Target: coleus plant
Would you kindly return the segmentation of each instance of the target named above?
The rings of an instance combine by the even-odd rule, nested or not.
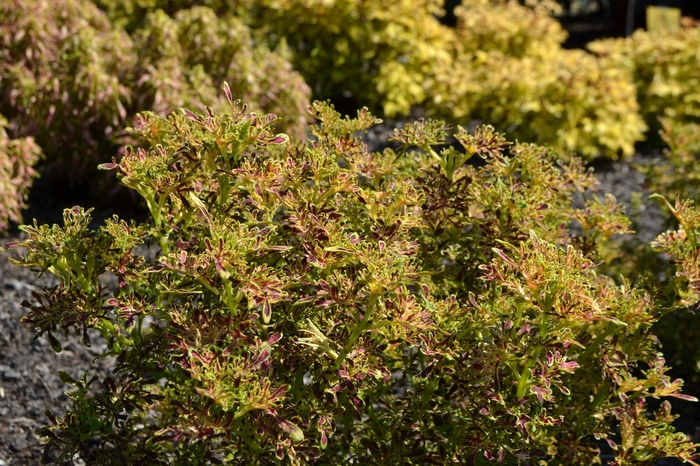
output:
[[[116,171],[121,182],[143,196],[151,216],[143,224],[112,218],[96,231],[89,228],[90,211],[77,207],[64,211],[64,225],[23,226],[29,238],[13,246],[25,250],[16,263],[56,275],[61,284],[35,293],[24,321],[61,351],[60,333],[77,332],[90,346],[89,329],[99,329],[107,344],[104,356],[116,356],[114,373],[105,378],[60,374],[72,390],[73,407],[61,417],[47,411],[51,423],[38,432],[46,438],[45,460],[70,458],[77,454],[89,464],[448,464],[592,464],[599,461],[595,439],[605,439],[615,452],[615,465],[650,464],[658,457],[673,456],[694,464],[696,445],[674,429],[668,403],[649,415],[645,398],[683,397],[680,380],[670,381],[656,340],[648,328],[665,312],[642,290],[595,274],[609,238],[629,225],[618,205],[589,200],[582,210],[571,208],[571,195],[595,184],[577,159],[559,166],[545,147],[510,143],[486,125],[470,135],[460,127],[454,134],[462,149],[446,145],[449,128],[439,121],[420,120],[393,134],[401,148],[370,154],[358,135],[379,121],[364,109],[354,118],[343,118],[326,103],[314,103],[309,111],[319,122],[306,142],[296,143],[270,129],[276,117],[248,112],[224,87],[230,113],[177,111],[165,119],[150,113],[140,114],[134,133],[142,143],[101,168]],[[107,271],[117,276],[117,287],[106,290],[99,279]],[[142,252],[149,243],[159,250],[153,260]],[[575,237],[567,226],[576,219],[582,226]],[[476,154],[484,160],[480,165],[466,163]]]
[[[8,136],[6,129],[8,121],[0,114],[0,232],[4,232],[10,227],[10,222],[21,223],[22,219],[21,211],[27,207],[25,202],[30,188],[34,179],[39,175],[33,167],[43,155],[41,150],[30,137],[13,139]]]

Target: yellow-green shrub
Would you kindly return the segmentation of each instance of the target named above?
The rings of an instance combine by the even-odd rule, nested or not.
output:
[[[665,157],[653,160],[650,164],[639,167],[646,176],[649,190],[662,195],[669,199],[681,198],[700,202],[700,124],[675,122],[667,119],[661,119],[662,129],[660,133],[663,140],[668,147],[664,152]]]
[[[363,108],[355,119],[343,118],[327,105],[315,103],[311,110],[322,123],[312,129],[315,141],[299,142],[271,130],[271,119],[251,115],[232,102],[229,113],[197,115],[187,110],[175,112],[166,120],[149,113],[141,115],[136,130],[144,145],[101,167],[117,171],[120,181],[143,196],[151,213],[144,222],[127,222],[115,216],[97,230],[90,229],[90,211],[77,207],[64,210],[64,225],[23,225],[28,240],[8,246],[27,250],[17,263],[57,276],[61,285],[37,291],[22,320],[60,352],[62,335],[74,332],[90,345],[88,329],[98,330],[106,341],[99,354],[118,358],[117,369],[106,378],[58,374],[69,385],[72,404],[65,414],[46,413],[51,423],[37,431],[46,441],[45,460],[59,462],[77,457],[94,464],[367,465],[486,464],[586,465],[600,463],[594,438],[608,440],[618,466],[652,464],[657,458],[672,457],[691,463],[700,456],[689,437],[675,431],[668,401],[652,414],[645,398],[690,398],[681,392],[682,381],[670,379],[655,336],[648,330],[668,309],[633,283],[618,284],[598,274],[597,258],[577,246],[592,248],[625,229],[626,220],[620,208],[579,211],[572,207],[572,195],[595,181],[578,160],[556,166],[552,152],[531,144],[512,144],[490,127],[455,131],[463,151],[445,146],[448,127],[440,121],[421,120],[395,132],[392,139],[402,144],[403,150],[369,153],[357,134],[379,122]],[[695,243],[672,248],[682,267],[699,245]],[[116,274],[119,285],[107,295],[98,279],[107,271]],[[137,250],[152,241],[161,247],[157,258],[148,262]],[[566,231],[567,220],[586,214],[580,237]],[[474,155],[484,160],[480,167],[464,163]]]
[[[511,56],[521,57],[526,56],[545,56],[558,50],[568,35],[558,21],[541,9],[532,9],[515,2],[491,0],[463,0],[461,5],[454,10],[458,19],[456,30],[459,39],[458,46],[465,52],[486,51],[499,51]]]
[[[311,85],[317,97],[324,98],[350,96],[355,102],[383,111],[385,115],[406,114],[412,106],[423,102],[428,97],[436,72],[449,70],[451,59],[448,46],[454,42],[453,30],[440,24],[437,18],[442,12],[440,0],[417,1],[413,0],[380,0],[369,2],[358,0],[260,0],[259,18],[256,23],[280,39],[284,38],[292,53],[294,65]]]
[[[476,118],[498,125],[504,130],[512,130],[514,136],[552,145],[565,156],[572,151],[590,157],[601,153],[613,157],[630,155],[645,128],[638,115],[634,88],[625,72],[605,70],[589,56],[560,49],[566,33],[550,13],[557,7],[554,1],[465,0],[456,10],[458,25],[453,29],[440,24],[438,17],[443,14],[441,1],[391,0],[368,2],[357,0],[243,0],[226,3],[219,0],[207,0],[207,4],[223,18],[235,13],[256,30],[257,37],[266,40],[273,48],[280,44],[288,47],[295,67],[305,78],[318,98],[347,99],[389,116],[408,113],[414,105],[424,105],[430,114],[455,122]],[[129,8],[142,12],[159,6],[173,12],[193,2],[189,0],[144,2],[133,0],[122,5],[110,0],[95,0],[120,22]],[[221,83],[215,82],[210,85],[206,81],[191,87],[210,90]]]
[[[8,121],[0,114],[0,232],[5,231],[9,226],[10,221],[18,223],[22,222],[21,212],[26,206],[25,201],[30,187],[37,173],[32,167],[37,163],[42,154],[40,149],[34,142],[32,138],[16,139],[10,139],[5,130]]]
[[[122,31],[113,28],[106,16],[90,2],[85,0],[4,0],[0,6],[0,111],[9,121],[8,131],[15,137],[33,136],[48,158],[56,158],[84,162],[102,150],[110,135],[125,123],[130,96],[125,80],[136,59],[131,38]]]
[[[656,117],[663,116],[677,120],[689,120],[700,121],[700,27],[689,21],[684,21],[681,28],[656,32],[637,31],[630,37],[622,39],[610,39],[597,41],[589,45],[589,49],[605,60],[608,66],[617,66],[628,70],[633,74],[641,110],[650,125],[656,126]]]
[[[613,158],[631,155],[634,151],[634,143],[642,139],[646,127],[638,111],[635,88],[628,72],[616,67],[610,68],[589,53],[561,49],[560,43],[566,35],[551,17],[514,3],[499,5],[483,0],[466,0],[457,11],[458,22],[456,33],[459,43],[454,49],[455,59],[451,72],[438,74],[434,97],[427,105],[431,112],[447,119],[477,118],[498,126],[517,138],[550,145],[565,157],[574,151],[588,158],[601,154]]]

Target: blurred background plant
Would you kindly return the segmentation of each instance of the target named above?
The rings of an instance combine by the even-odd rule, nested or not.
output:
[[[600,57],[604,67],[617,67],[627,70],[632,74],[637,91],[640,109],[647,123],[652,130],[651,135],[661,129],[657,119],[661,117],[680,122],[700,122],[700,71],[698,50],[700,50],[700,28],[695,20],[686,17],[678,28],[649,32],[639,29],[632,36],[625,38],[600,40],[589,44],[588,48]]]
[[[89,191],[96,203],[112,198],[117,183],[112,175],[98,174],[95,166],[115,155],[130,138],[126,130],[137,111],[152,110],[164,115],[184,105],[202,108],[206,106],[221,108],[222,100],[209,90],[227,80],[238,97],[249,99],[254,110],[285,115],[278,123],[279,129],[298,136],[305,135],[310,89],[284,56],[254,41],[247,26],[234,17],[219,20],[211,9],[200,7],[178,13],[174,19],[159,11],[148,14],[139,21],[140,27],[130,36],[124,29],[114,26],[104,12],[89,0],[9,0],[0,4],[0,42],[4,45],[0,54],[0,111],[7,119],[7,132],[13,138],[33,137],[46,156],[45,170],[67,174],[62,183]],[[129,200],[120,196],[120,203]]]
[[[5,129],[8,121],[0,114],[0,231],[8,230],[10,222],[22,223],[22,211],[27,208],[26,201],[30,187],[38,174],[33,167],[42,157],[41,149],[30,137],[19,139],[10,139]]]

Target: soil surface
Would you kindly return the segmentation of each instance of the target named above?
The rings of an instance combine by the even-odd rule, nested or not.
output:
[[[0,253],[0,466],[40,465],[43,450],[41,438],[34,432],[49,422],[44,412],[49,409],[57,415],[66,411],[71,401],[66,392],[70,388],[61,382],[57,373],[61,369],[77,379],[85,370],[106,376],[114,361],[97,357],[102,351],[99,335],[91,335],[93,346],[87,349],[76,336],[60,337],[63,347],[62,353],[57,354],[52,350],[46,337],[36,339],[20,319],[25,314],[21,304],[23,300],[32,300],[32,292],[57,283],[56,279],[48,274],[42,277],[29,270],[15,266],[9,261],[17,252]],[[77,205],[89,207],[95,203],[78,187],[70,188],[50,170],[45,170],[35,185],[30,196],[31,207],[25,214],[25,219],[29,224],[34,217],[40,223],[61,223],[62,209]],[[651,158],[660,156],[660,151],[646,151],[646,155],[638,154],[631,163],[613,162],[601,162],[594,165],[601,187],[601,193],[612,192],[620,202],[629,203],[633,192],[643,190],[644,177],[633,168],[634,163],[647,163]],[[694,403],[674,402],[674,411],[682,415],[677,422],[678,429],[700,440],[700,420]],[[656,205],[648,205],[639,217],[638,231],[647,242],[662,231],[662,219]],[[395,126],[397,122],[386,122],[375,129],[365,138],[371,150],[380,149],[387,145],[387,130]],[[144,212],[102,206],[94,212],[96,226],[116,212],[121,218],[140,218]],[[0,246],[22,238],[22,233],[15,229],[5,238],[0,238]],[[658,466],[682,464],[674,460],[659,460]],[[77,459],[65,464],[80,465],[85,463]],[[601,456],[605,460],[612,457],[603,449]]]

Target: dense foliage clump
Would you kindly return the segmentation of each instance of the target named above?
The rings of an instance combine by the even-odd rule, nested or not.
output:
[[[161,10],[148,14],[142,27],[134,33],[135,48],[139,55],[133,76],[135,98],[141,109],[150,109],[163,116],[177,108],[206,104],[215,109],[226,109],[226,101],[210,89],[220,88],[224,81],[228,82],[234,94],[254,103],[255,110],[280,115],[276,125],[296,137],[304,137],[308,121],[306,109],[309,103],[310,89],[283,56],[255,43],[247,26],[239,19],[233,16],[218,17],[212,9],[205,7],[179,10],[172,18]]]
[[[498,4],[485,0],[467,0],[455,11],[458,19],[456,28],[457,42],[456,56],[450,72],[438,76],[437,97],[428,104],[434,113],[450,120],[477,118],[502,128],[518,139],[551,145],[563,158],[574,152],[591,159],[602,153],[611,158],[628,157],[634,153],[634,144],[643,138],[646,126],[639,114],[636,92],[629,73],[621,69],[607,67],[593,56],[582,51],[561,49],[565,34],[558,22],[549,16],[514,3]]]
[[[117,154],[129,136],[125,131],[138,111],[151,110],[163,116],[180,107],[208,105],[219,110],[225,108],[225,100],[208,90],[228,81],[236,94],[250,101],[257,111],[285,115],[276,121],[277,128],[299,137],[305,134],[308,123],[306,109],[310,100],[310,89],[284,56],[255,41],[249,28],[235,17],[217,18],[215,12],[205,7],[181,10],[173,18],[159,10],[145,16],[131,35],[121,28],[113,25],[107,15],[89,0],[8,0],[0,5],[0,111],[6,118],[8,135],[13,138],[32,137],[43,151],[52,169],[72,174],[72,182],[80,182],[80,178],[91,180],[93,191],[103,198],[109,190],[104,188],[105,176],[95,176],[93,167]]]
[[[682,122],[700,122],[700,70],[698,66],[700,45],[700,28],[697,22],[685,18],[681,27],[657,32],[636,31],[632,36],[622,39],[609,39],[592,42],[588,48],[601,57],[606,67],[616,66],[630,71],[633,75],[641,110],[650,125],[654,128],[658,128],[657,118],[663,117]]]
[[[42,155],[41,150],[31,138],[15,139],[9,139],[5,129],[8,121],[0,115],[0,231],[6,230],[9,226],[9,222],[22,223],[22,217],[21,212],[27,207],[25,202],[31,185],[37,174],[33,166],[38,162]]]
[[[24,226],[29,239],[17,244],[28,251],[18,263],[57,275],[61,284],[37,295],[24,320],[61,350],[58,334],[75,330],[89,346],[88,329],[97,328],[107,341],[106,354],[118,357],[114,375],[103,379],[61,377],[73,387],[73,408],[41,431],[48,441],[46,454],[69,458],[75,454],[94,462],[181,464],[226,463],[408,464],[487,463],[593,464],[599,453],[592,440],[605,438],[614,449],[617,465],[648,464],[665,455],[693,461],[695,446],[672,428],[668,402],[649,417],[645,398],[681,397],[681,380],[670,380],[651,327],[667,309],[631,283],[617,284],[596,272],[606,241],[629,226],[620,207],[587,200],[583,209],[571,208],[571,196],[592,186],[595,180],[577,159],[557,165],[553,153],[536,145],[510,143],[490,127],[455,132],[462,150],[444,146],[448,127],[439,121],[421,120],[393,134],[401,149],[369,154],[357,134],[379,121],[363,109],[356,119],[343,118],[326,104],[314,104],[310,113],[321,122],[305,144],[272,131],[273,117],[250,113],[233,100],[227,87],[229,113],[177,111],[166,119],[143,113],[135,130],[142,144],[102,168],[116,170],[122,183],[138,192],[149,206],[150,218],[140,225],[114,218],[95,231],[88,228],[90,213],[78,207],[65,211],[64,226]],[[685,245],[679,243],[668,253],[684,267],[692,265]],[[118,276],[117,289],[104,290],[98,278],[107,271]],[[146,259],[138,247],[150,243],[157,245],[156,259]],[[568,231],[572,219],[582,224],[578,235]],[[478,168],[465,163],[474,155],[484,160]]]
[[[104,14],[91,2],[84,0],[7,0],[0,5],[0,111],[8,120],[8,131],[15,137],[33,137],[50,161],[61,157],[67,166],[89,163],[93,165],[110,145],[109,139],[126,123],[131,94],[126,82],[136,60],[132,41],[126,33],[113,27]]]

